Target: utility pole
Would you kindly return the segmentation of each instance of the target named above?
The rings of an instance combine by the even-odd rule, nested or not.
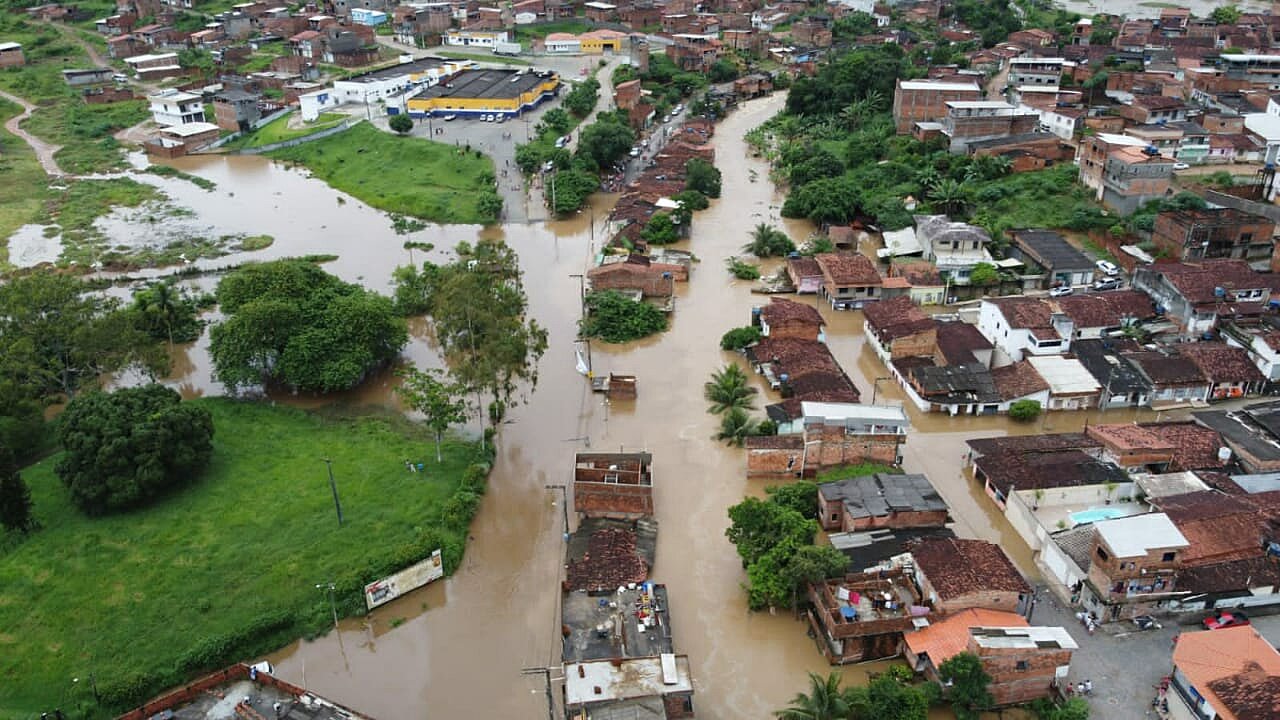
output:
[[[338,491],[332,469],[332,460],[329,458],[323,458],[328,470],[328,475],[334,502],[339,527],[343,525],[343,515],[340,503]]]
[[[338,617],[336,609],[336,603],[334,595],[336,587],[334,582],[315,584],[315,588],[323,590],[327,589],[331,606],[335,630],[339,630]]]
[[[569,521],[567,497],[567,486],[564,484],[548,484],[544,486],[547,489],[559,490],[562,495],[563,527],[563,531],[566,538],[569,536]]]

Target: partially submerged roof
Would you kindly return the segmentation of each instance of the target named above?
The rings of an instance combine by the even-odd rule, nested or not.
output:
[[[872,261],[865,256],[858,253],[821,253],[815,257],[825,275],[829,275],[832,282],[842,286],[854,286],[879,285],[882,280]]]
[[[770,304],[760,307],[760,315],[765,322],[770,325],[779,325],[789,323],[807,324],[817,327],[823,326],[825,322],[820,313],[813,305],[777,297],[771,299]]]
[[[997,452],[985,454],[973,461],[976,468],[984,475],[992,486],[1002,493],[1014,490],[1029,490],[1127,483],[1128,478],[1125,472],[1113,464],[1101,461],[1078,449],[1060,449],[1062,450]]]
[[[1188,546],[1188,541],[1165,513],[1148,513],[1096,522],[1095,526],[1099,535],[1116,557],[1136,557],[1146,555],[1149,550],[1167,548],[1184,548]]]
[[[1027,360],[1041,377],[1047,382],[1052,395],[1090,395],[1099,393],[1102,388],[1090,372],[1077,359],[1053,355],[1040,356],[1030,355]]]
[[[578,706],[612,700],[629,699],[678,693],[689,693],[693,691],[688,656],[670,654],[655,657],[634,658],[617,661],[609,659],[565,664],[565,703],[570,706]]]
[[[946,511],[949,507],[923,474],[894,474],[878,473],[818,484],[818,492],[829,502],[837,501],[843,503],[845,513],[854,518],[884,517],[897,512],[927,512]]]

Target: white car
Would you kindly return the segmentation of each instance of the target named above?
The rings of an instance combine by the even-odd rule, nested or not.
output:
[[[1060,286],[1049,289],[1049,297],[1061,297],[1073,294],[1073,288],[1070,286]]]
[[[1099,270],[1108,276],[1114,276],[1119,274],[1119,268],[1114,264],[1105,260],[1098,260],[1095,264],[1098,270]]]
[[[641,154],[641,150],[638,146],[632,148],[629,153],[630,157],[637,157]]]
[[[451,114],[446,114],[443,118],[444,121],[452,121],[457,118],[457,114],[449,113]]]
[[[1173,170],[1186,170],[1190,168],[1189,164],[1181,162],[1178,162],[1173,165]]]

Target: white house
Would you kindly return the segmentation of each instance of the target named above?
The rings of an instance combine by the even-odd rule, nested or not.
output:
[[[341,104],[336,93],[331,88],[304,94],[298,96],[300,107],[300,114],[303,120],[309,122],[315,121],[320,114],[331,108],[335,108]]]
[[[1101,386],[1093,376],[1078,359],[1059,356],[1041,356],[1031,355],[1027,360],[1037,372],[1049,385],[1049,401],[1047,407],[1051,410],[1075,410],[1096,407],[1102,390]]]
[[[1039,298],[1019,296],[982,300],[979,311],[978,329],[989,341],[1007,357],[1007,362],[993,361],[997,365],[1020,361],[1025,356],[1061,355],[1069,350],[1074,331],[1074,324],[1070,318]]]
[[[197,122],[202,122],[206,120],[201,96],[174,89],[167,89],[152,94],[148,96],[150,107],[154,122],[158,125],[167,127]]]
[[[353,23],[369,26],[376,26],[384,24],[388,21],[388,17],[387,13],[382,11],[364,8],[352,8],[350,12],[350,17]]]
[[[1247,351],[1253,363],[1269,382],[1280,380],[1280,331],[1268,328],[1231,323],[1223,328],[1223,337],[1228,344],[1243,348]]]
[[[552,33],[547,35],[544,41],[547,54],[576,54],[581,52],[581,42],[577,36],[567,33]]]
[[[475,65],[472,61],[461,60],[453,61],[434,58],[424,58],[401,63],[397,65],[334,81],[332,92],[337,104],[351,103],[364,104],[392,98],[421,87],[431,87],[459,72]]]
[[[443,44],[453,46],[493,48],[498,42],[508,42],[508,35],[505,31],[491,32],[485,31],[449,30],[443,37]]]
[[[986,246],[991,240],[986,231],[979,227],[960,222],[952,221],[945,215],[916,215],[914,218],[917,238],[921,246],[924,259],[933,261],[942,274],[956,284],[967,284],[969,276],[974,267],[980,263],[991,263],[993,259]]]

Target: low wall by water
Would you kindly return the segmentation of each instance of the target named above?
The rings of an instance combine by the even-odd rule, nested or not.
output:
[[[292,112],[292,108],[283,108],[275,112],[262,117],[251,124],[251,128],[249,132],[256,130]],[[243,130],[224,136],[200,149],[202,151],[213,150],[246,134]]]
[[[258,155],[281,149],[287,148],[325,138],[344,132],[359,123],[365,121],[361,118],[351,118],[336,126],[315,132],[311,134],[276,143],[253,148],[242,149],[236,154]]]

